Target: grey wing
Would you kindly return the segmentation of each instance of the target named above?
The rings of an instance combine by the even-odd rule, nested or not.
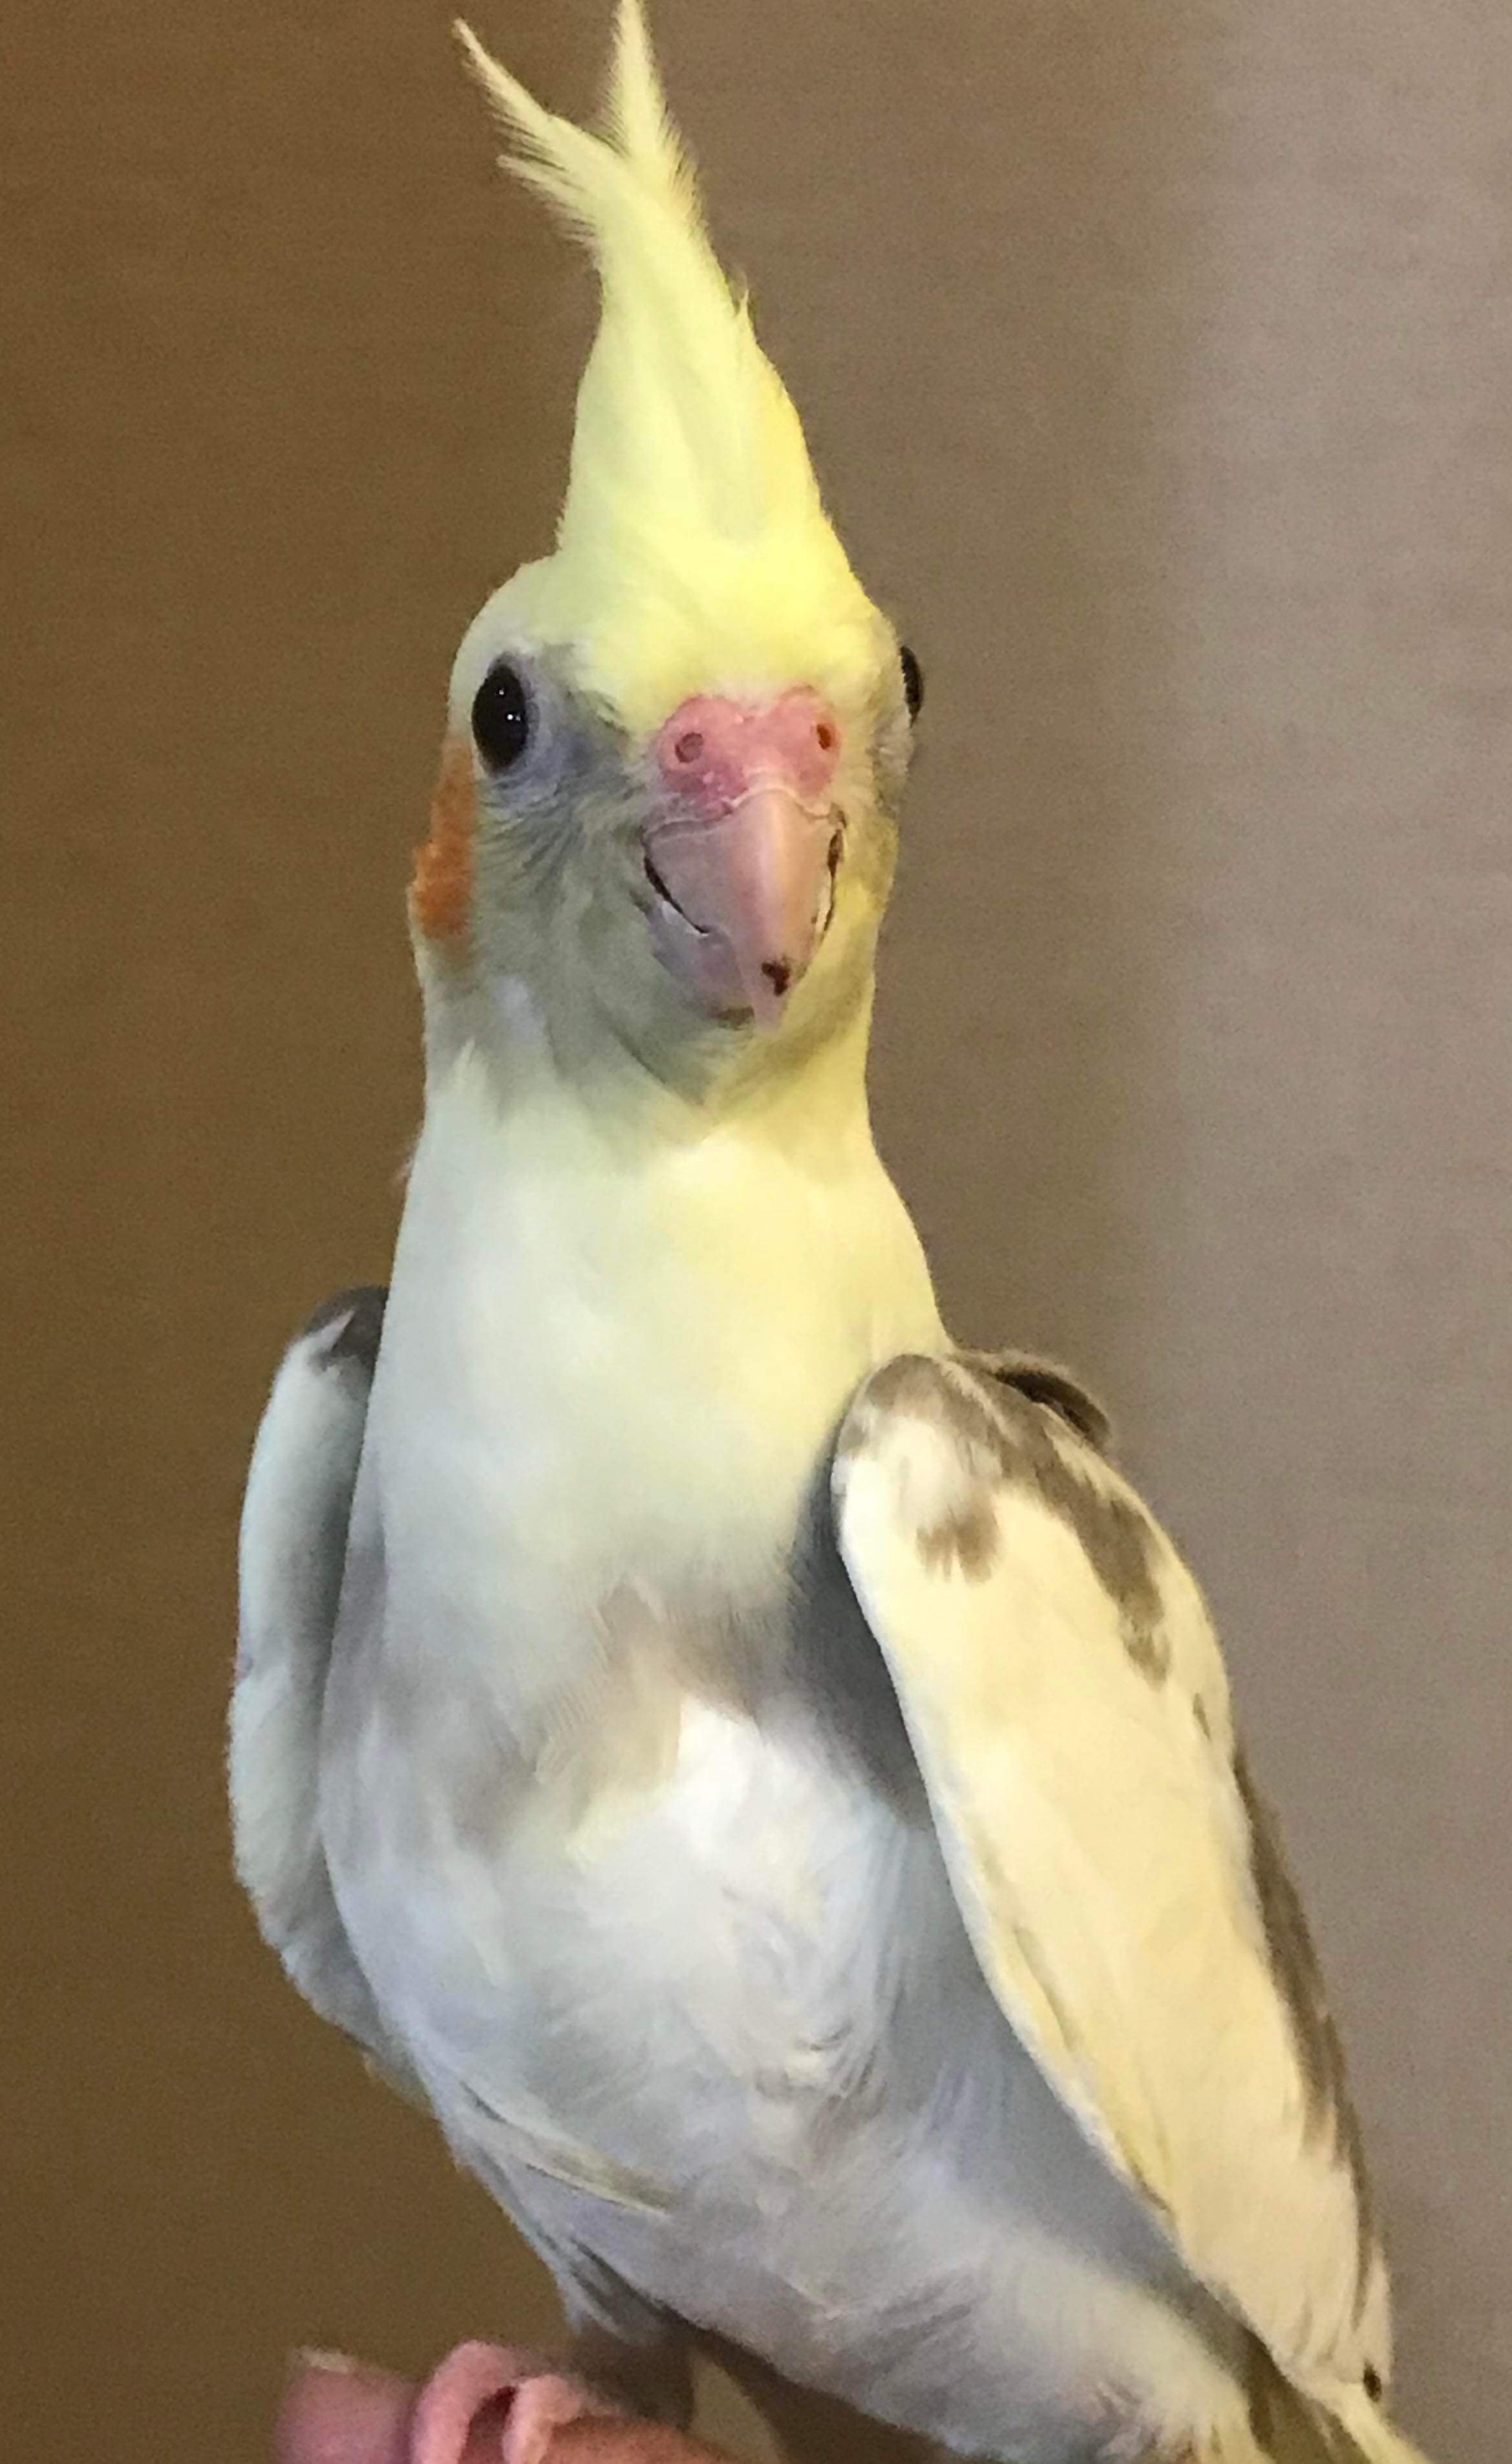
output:
[[[422,2105],[433,2100],[378,2013],[336,1903],[318,1819],[319,1741],[327,1681],[346,1567],[353,1505],[387,1297],[370,1287],[339,1294],[319,1310],[288,1350],[274,1384],[253,1449],[241,1524],[239,1648],[230,1716],[230,1772],[236,1864],[266,1938],[313,2009],[355,2038],[389,2082]],[[527,2189],[531,2176],[555,2176],[557,2184],[589,2181],[600,2197],[623,2195],[622,2187],[593,2171],[593,2160],[558,2146],[544,2149],[478,2103],[474,2130],[457,2131],[454,2104],[448,2099],[452,2145],[517,2222],[557,2275],[582,2362],[643,2410],[686,2420],[690,2399],[681,2328],[640,2299],[578,2242],[562,2215],[547,2226],[536,2214]]]
[[[380,1287],[340,1292],[319,1309],[285,1353],[261,1421],[249,1472],[241,1523],[239,1642],[230,1724],[230,1783],[236,1867],[265,1937],[315,2011],[352,2035],[400,2086],[409,2086],[408,2068],[387,2038],[336,1906],[318,1817],[318,1746],[325,1687],[344,1567],[350,1516],[386,1297]]]

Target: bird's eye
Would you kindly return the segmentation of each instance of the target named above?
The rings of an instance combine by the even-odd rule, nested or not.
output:
[[[517,761],[527,747],[531,730],[531,707],[527,690],[517,671],[502,660],[492,667],[477,692],[471,707],[471,724],[475,742],[486,765],[493,772],[505,771]]]
[[[915,720],[921,709],[924,696],[924,675],[918,660],[911,649],[905,645],[900,648],[899,655],[903,680],[905,700],[910,721]]]

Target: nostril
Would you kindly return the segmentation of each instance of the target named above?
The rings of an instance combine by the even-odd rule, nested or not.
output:
[[[816,726],[816,739],[821,749],[826,752],[833,750],[836,742],[836,732],[834,726],[826,720],[820,720]]]
[[[676,738],[673,747],[674,758],[681,763],[686,765],[696,761],[704,751],[705,739],[703,733],[697,729],[686,731]]]
[[[761,973],[771,985],[775,994],[779,998],[786,994],[792,979],[791,965],[785,960],[768,960],[762,962]]]

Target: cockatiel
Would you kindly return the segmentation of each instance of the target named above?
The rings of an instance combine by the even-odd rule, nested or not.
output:
[[[623,0],[604,133],[554,118],[462,32],[521,174],[592,247],[603,289],[556,547],[491,597],[458,650],[435,801],[409,903],[426,1018],[427,1097],[389,1288],[332,1302],[289,1351],[260,1429],[247,1494],[231,1775],[239,1868],[266,1931],[306,1996],[413,2092],[549,2262],[600,2379],[668,2421],[686,2409],[690,2347],[715,2352],[765,2398],[794,2453],[804,2446],[804,2390],[957,2454],[1030,2464],[1387,2464],[1413,2453],[1384,2419],[1389,2299],[1341,2065],[1303,1919],[1238,1750],[1219,1650],[1194,1581],[1109,1459],[1100,1412],[1057,1370],[953,1349],[911,1223],[873,1148],[864,1084],[874,963],[921,679],[826,520],[796,412],[712,255],[633,0]]]

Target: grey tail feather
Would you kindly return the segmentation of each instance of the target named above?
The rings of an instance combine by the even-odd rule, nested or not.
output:
[[[374,1374],[387,1299],[387,1287],[363,1287],[342,1289],[324,1302],[305,1325],[297,1340],[303,1341],[325,1335],[324,1357],[332,1363],[340,1360],[355,1364],[369,1384]]]
[[[1250,2379],[1250,2427],[1258,2449],[1270,2464],[1370,2464],[1370,2458],[1345,2426],[1288,2382],[1266,2348],[1257,2340],[1252,2349]]]

